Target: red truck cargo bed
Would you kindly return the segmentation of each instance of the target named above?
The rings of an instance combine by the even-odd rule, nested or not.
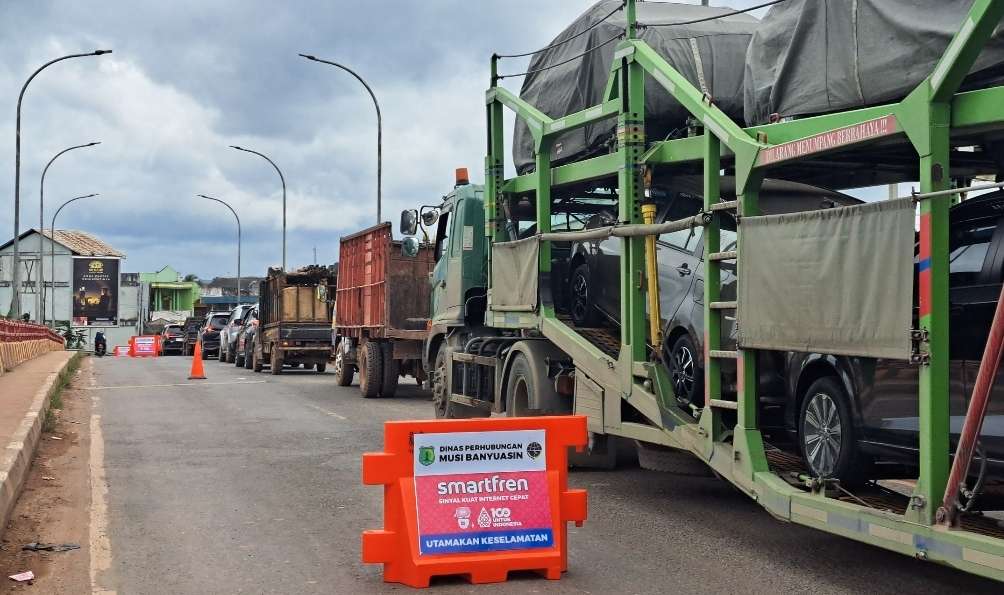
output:
[[[432,245],[423,245],[415,258],[401,255],[401,242],[392,240],[391,223],[384,223],[341,238],[336,300],[336,332],[343,336],[381,338],[386,337],[420,339],[424,336],[426,320],[430,311],[430,297],[429,276],[434,264]]]

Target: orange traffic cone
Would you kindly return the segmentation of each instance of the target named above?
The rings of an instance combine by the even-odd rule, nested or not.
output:
[[[189,379],[206,379],[205,373],[203,367],[201,341],[197,341],[194,349],[192,365]]]

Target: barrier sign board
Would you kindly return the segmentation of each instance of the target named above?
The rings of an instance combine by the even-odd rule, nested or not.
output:
[[[160,344],[159,337],[154,335],[147,336],[134,336],[129,339],[129,355],[132,357],[155,357],[159,355],[160,351]]]
[[[585,447],[588,439],[585,416],[524,417],[390,421],[384,423],[384,451],[364,453],[362,468],[363,484],[384,486],[384,528],[363,531],[361,549],[363,562],[384,565],[384,581],[428,588],[432,577],[458,575],[475,584],[506,581],[512,571],[536,571],[548,579],[559,580],[568,563],[568,523],[583,524],[587,515],[587,492],[567,487],[568,449]]]
[[[416,495],[420,555],[553,547],[554,541],[546,471],[545,430],[523,430],[417,434],[414,439],[414,478]]]

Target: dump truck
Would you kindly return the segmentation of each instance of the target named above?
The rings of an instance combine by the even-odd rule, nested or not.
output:
[[[402,241],[392,239],[392,225],[386,222],[341,238],[336,297],[336,310],[333,327],[334,369],[337,384],[349,387],[357,370],[362,397],[391,397],[396,393],[400,377],[412,376],[421,385],[426,378],[422,360],[422,347],[426,338],[429,309],[428,283],[433,259],[432,246],[412,238]]]
[[[331,299],[330,273],[326,267],[310,266],[295,271],[287,272],[277,268],[270,268],[260,290],[259,315],[259,325],[252,354],[252,370],[260,373],[266,364],[273,375],[281,374],[284,366],[297,367],[301,365],[306,368],[314,367],[319,374],[324,372],[331,355],[330,329],[332,308]]]
[[[501,57],[493,55],[486,99],[487,151],[484,187],[461,182],[438,205],[402,212],[401,232],[410,236],[435,229],[430,322],[423,352],[437,417],[516,416],[575,413],[587,417],[590,440],[582,464],[611,464],[622,445],[633,445],[643,466],[665,470],[700,464],[781,519],[1004,582],[1004,526],[990,512],[1004,508],[987,437],[1000,426],[1000,405],[989,402],[1004,332],[1002,281],[981,276],[1001,257],[984,226],[956,234],[977,210],[952,207],[973,192],[1001,190],[1004,173],[1004,86],[971,85],[968,76],[1004,15],[1004,2],[977,0],[957,15],[959,23],[927,74],[899,95],[846,109],[748,124],[720,108],[704,77],[685,76],[640,36],[663,22],[639,23],[639,13],[659,4],[626,0],[592,12],[622,19],[610,40],[586,24],[530,60],[530,76],[564,64],[610,49],[606,80],[598,80],[597,100],[570,113],[541,108],[499,85]],[[912,182],[918,189],[906,196],[865,204],[822,204],[815,210],[765,215],[760,193],[774,179],[839,190]],[[663,294],[682,286],[693,296],[689,309],[704,328],[692,331],[691,371],[700,363],[698,398],[682,400],[667,351],[664,322],[680,313],[662,311]],[[532,166],[507,179],[503,112],[510,108],[525,125]],[[663,201],[681,176],[701,177],[696,212],[659,218]],[[613,287],[596,287],[569,268],[576,243],[597,249]],[[582,291],[614,292],[614,320],[574,316],[567,305]],[[647,107],[660,102],[683,106],[689,118],[670,132],[646,135]],[[666,249],[691,255],[696,260],[665,277],[658,266]],[[596,143],[564,141],[611,124],[612,137]],[[892,415],[882,389],[908,397],[906,412]],[[995,309],[998,314],[982,328],[973,327],[972,308]],[[892,430],[901,443],[867,444],[875,429]],[[799,27],[776,26],[771,31],[797,35],[814,21],[804,18]],[[870,390],[871,410],[859,410],[861,382]],[[787,370],[779,384],[761,380],[779,367]],[[790,3],[783,11],[813,10],[815,3]],[[982,286],[976,293],[954,290],[962,281]],[[897,465],[885,465],[884,450],[897,450]],[[950,322],[968,332],[949,337]],[[959,368],[973,372],[968,381],[957,380]],[[767,43],[765,51],[794,45]]]

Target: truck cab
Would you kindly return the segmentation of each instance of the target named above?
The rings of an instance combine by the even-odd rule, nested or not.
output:
[[[439,206],[425,206],[419,210],[410,210],[402,213],[402,234],[411,235],[418,231],[418,219],[422,220],[422,232],[427,234],[434,228],[434,268],[430,276],[431,295],[430,332],[424,348],[423,361],[428,369],[434,367],[437,354],[445,338],[465,326],[482,326],[485,310],[488,266],[487,259],[487,243],[485,235],[484,186],[469,183],[465,168],[458,170],[456,185]],[[406,219],[415,223],[409,226],[405,224]]]

